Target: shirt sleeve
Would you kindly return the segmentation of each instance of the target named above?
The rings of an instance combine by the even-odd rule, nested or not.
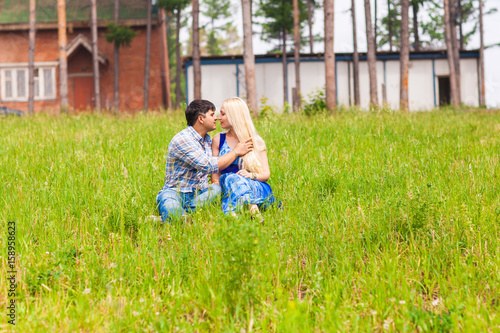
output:
[[[209,174],[219,173],[218,162],[220,158],[212,156],[208,156],[198,142],[192,139],[182,137],[175,143],[175,147],[173,150],[173,155],[177,158],[182,161],[199,171]]]

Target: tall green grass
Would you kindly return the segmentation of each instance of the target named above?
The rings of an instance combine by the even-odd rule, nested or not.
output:
[[[152,114],[118,118],[106,115],[44,116],[0,119],[0,220],[4,228],[1,240],[3,273],[7,271],[6,221],[17,221],[17,331],[187,331],[390,331],[413,332],[483,331],[500,329],[499,307],[500,149],[500,113],[444,111],[417,113],[343,111],[335,116],[267,115],[255,123],[260,134],[266,141],[271,171],[270,185],[285,209],[264,212],[265,224],[261,226],[244,213],[237,218],[225,217],[217,205],[193,213],[193,225],[163,225],[146,221],[146,215],[156,214],[155,197],[163,182],[167,147],[172,136],[186,126],[183,114]],[[0,305],[6,309],[6,272],[0,276]],[[4,318],[0,329],[12,329]]]

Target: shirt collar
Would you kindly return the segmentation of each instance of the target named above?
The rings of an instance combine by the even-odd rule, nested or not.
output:
[[[187,129],[195,139],[201,143],[204,141],[210,142],[211,138],[209,134],[207,133],[205,136],[205,138],[202,138],[200,134],[191,126],[188,126]]]

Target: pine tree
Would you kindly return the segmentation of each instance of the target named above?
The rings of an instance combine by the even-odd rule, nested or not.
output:
[[[207,37],[207,44],[205,48],[209,56],[210,55],[221,55],[223,51],[220,46],[219,41],[221,37],[219,31],[224,30],[229,23],[217,24],[217,21],[230,16],[230,12],[231,4],[230,0],[204,0],[202,3],[201,13],[211,21],[206,25],[202,28],[205,30]]]
[[[293,5],[291,1],[283,0],[260,0],[260,6],[257,15],[265,18],[266,22],[262,24],[263,30],[262,39],[265,40],[273,39],[278,41],[282,55],[283,81],[283,99],[286,106],[288,103],[287,66],[287,41],[290,35],[293,31]],[[307,11],[304,10],[304,3],[299,0],[299,22],[304,22],[307,18]]]
[[[182,87],[183,76],[182,71],[182,65],[181,50],[182,46],[180,42],[180,31],[182,27],[183,23],[182,18],[182,12],[190,5],[190,0],[159,0],[158,6],[166,10],[168,16],[175,16],[175,43],[173,43],[175,51],[175,108],[178,109],[183,98]],[[169,45],[173,45],[170,42]]]

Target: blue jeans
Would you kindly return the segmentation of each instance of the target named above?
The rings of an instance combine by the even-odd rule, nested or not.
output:
[[[221,187],[216,184],[211,184],[207,189],[199,191],[185,192],[181,192],[174,188],[171,188],[160,191],[157,196],[156,200],[158,209],[163,222],[171,222],[172,218],[180,216],[186,212],[190,212],[200,207],[211,203],[221,192]]]

